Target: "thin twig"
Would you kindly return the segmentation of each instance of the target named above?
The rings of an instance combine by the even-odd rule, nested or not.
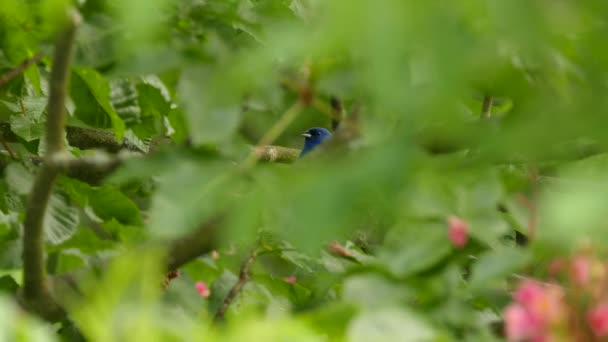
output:
[[[250,278],[251,274],[251,268],[255,261],[258,255],[258,251],[254,250],[250,255],[243,263],[240,270],[239,277],[237,282],[231,289],[228,294],[223,301],[221,306],[217,312],[214,318],[214,322],[219,322],[223,320],[226,312],[231,304],[237,296],[241,291]]]
[[[54,62],[49,82],[50,90],[47,114],[47,154],[46,159],[35,180],[27,205],[24,223],[23,238],[23,298],[28,309],[49,320],[56,319],[63,311],[54,301],[51,296],[46,281],[44,246],[43,221],[47,205],[57,178],[59,174],[59,169],[53,165],[53,159],[64,152],[65,122],[65,102],[67,94],[69,75],[76,30],[80,20],[79,14],[73,11],[66,22],[66,28],[60,34],[55,47]]]
[[[15,153],[10,147],[6,141],[1,137],[0,138],[0,142],[4,148],[8,153],[12,159],[18,159]]]
[[[493,96],[487,95],[485,95],[483,99],[482,110],[481,117],[486,119],[491,117],[492,113],[493,101]]]
[[[0,88],[4,86],[4,85],[24,71],[30,66],[35,63],[41,60],[45,55],[41,52],[34,56],[23,61],[22,63],[6,74],[0,76]]]

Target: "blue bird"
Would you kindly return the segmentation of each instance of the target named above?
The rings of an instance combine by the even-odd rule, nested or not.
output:
[[[304,156],[306,154],[322,143],[326,140],[330,138],[332,135],[327,129],[315,127],[309,129],[302,134],[305,138],[304,146],[301,152],[300,157]]]

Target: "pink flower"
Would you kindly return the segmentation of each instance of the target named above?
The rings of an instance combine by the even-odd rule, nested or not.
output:
[[[217,250],[213,250],[211,253],[211,257],[215,260],[219,259],[220,257],[220,255],[218,251]]]
[[[594,334],[598,337],[603,337],[608,335],[608,303],[603,303],[588,311],[587,315],[587,319],[590,326]]]
[[[519,304],[511,304],[504,309],[505,330],[505,334],[509,342],[510,341],[518,341],[530,339],[541,334],[543,329],[541,323],[522,306]]]
[[[468,224],[463,220],[459,218],[454,216],[450,216],[447,220],[448,228],[448,236],[453,245],[458,248],[463,248],[466,244],[468,240]]]
[[[295,284],[297,282],[297,278],[294,276],[290,276],[288,277],[284,277],[283,280],[288,283],[291,284]]]
[[[198,281],[195,285],[196,290],[202,297],[207,298],[211,295],[211,292],[209,288],[206,284],[206,283],[202,281]]]
[[[571,264],[570,275],[571,273],[571,278],[577,285],[582,286],[586,285],[590,279],[590,275],[591,263],[588,257],[579,255],[573,258]]]
[[[537,282],[532,280],[526,279],[519,286],[513,296],[516,302],[522,304],[525,308],[530,308],[543,301],[544,297],[544,288]]]
[[[560,287],[552,285],[550,286],[543,286],[539,283],[531,280],[525,280],[518,288],[514,295],[514,299],[528,311],[540,324],[544,325],[560,321],[565,316],[565,309],[563,305],[563,291]]]

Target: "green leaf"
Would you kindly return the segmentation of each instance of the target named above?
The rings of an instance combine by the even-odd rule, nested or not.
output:
[[[10,189],[16,193],[20,195],[25,195],[29,194],[34,182],[33,176],[28,169],[25,168],[22,164],[16,163],[10,163],[6,168],[5,172],[6,176],[5,176]]]
[[[196,228],[208,218],[231,202],[232,198],[225,195],[239,184],[235,182],[230,183],[231,177],[230,166],[222,162],[209,161],[205,164],[201,164],[190,161],[180,161],[172,165],[171,171],[157,178],[159,182],[159,188],[152,200],[149,221],[150,232],[157,237],[166,238],[173,238],[178,237]],[[192,178],[195,173],[198,177]]]
[[[16,294],[18,289],[19,289],[19,284],[15,281],[11,275],[2,275],[4,276],[0,276],[0,292],[8,293],[12,294]]]
[[[116,111],[119,116],[124,122],[127,125],[133,124],[139,122],[141,110],[137,102],[138,94],[134,84],[129,79],[118,79],[110,81],[110,86],[111,90],[110,95],[110,99],[112,106]]]
[[[38,139],[43,136],[45,128],[46,117],[42,115],[46,109],[47,101],[47,97],[25,97],[18,100],[20,103],[14,103],[5,101],[1,101],[15,114],[11,115],[10,120],[11,130],[20,137],[29,142]]]
[[[46,238],[51,244],[59,244],[71,237],[75,232],[79,222],[79,212],[77,208],[71,205],[65,197],[65,196],[58,194],[52,194],[49,200],[46,212],[44,218],[44,230]]]
[[[429,342],[434,341],[436,335],[431,326],[427,324],[424,320],[412,313],[402,309],[396,308],[385,308],[385,309],[369,312],[365,312],[354,319],[349,326],[347,333],[349,340],[353,342],[374,341],[388,341]]]
[[[406,303],[406,300],[410,300],[414,297],[411,290],[379,275],[369,274],[361,274],[348,277],[344,283],[343,288],[343,301],[355,304],[363,309],[370,310],[379,309],[383,307],[394,305],[398,303]]]
[[[530,260],[531,256],[528,251],[517,247],[502,247],[479,255],[479,260],[472,266],[472,276],[470,282],[470,288],[474,291],[489,287],[498,282],[504,281],[513,273],[523,268]]]
[[[91,194],[89,198],[89,202],[97,215],[104,220],[116,219],[120,223],[128,225],[141,225],[142,221],[139,209],[133,201],[121,192],[109,186],[105,186],[100,188],[92,189]]]
[[[389,234],[387,241],[388,245],[387,249],[382,251],[380,255],[380,261],[387,266],[392,273],[401,277],[407,276],[430,268],[445,258],[453,251],[447,235],[447,228],[445,224],[439,223],[409,223],[408,225],[394,228]]]
[[[94,127],[105,128],[112,127],[115,136],[117,140],[121,140],[125,130],[125,124],[115,111],[110,101],[110,86],[108,81],[101,75],[93,69],[81,68],[77,68],[73,71],[70,89],[70,93],[76,107],[74,115],[85,123]]]
[[[150,84],[144,83],[139,83],[136,87],[138,94],[137,100],[140,108],[142,117],[145,116],[153,116],[159,118],[168,115],[170,108],[170,104],[163,95],[160,89]]]
[[[219,76],[211,77],[208,70],[194,69],[183,73],[179,84],[180,100],[183,105],[185,117],[190,129],[190,136],[194,144],[198,145],[207,144],[217,144],[226,141],[236,130],[240,121],[240,106],[236,100],[235,94],[223,93],[218,93],[217,88],[213,86],[215,82],[219,82]]]

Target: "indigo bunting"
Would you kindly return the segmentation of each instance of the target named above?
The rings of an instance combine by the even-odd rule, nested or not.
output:
[[[300,155],[301,158],[303,156],[332,136],[332,134],[327,130],[323,128],[319,128],[315,127],[316,128],[311,128],[302,134],[305,138],[305,143]]]

